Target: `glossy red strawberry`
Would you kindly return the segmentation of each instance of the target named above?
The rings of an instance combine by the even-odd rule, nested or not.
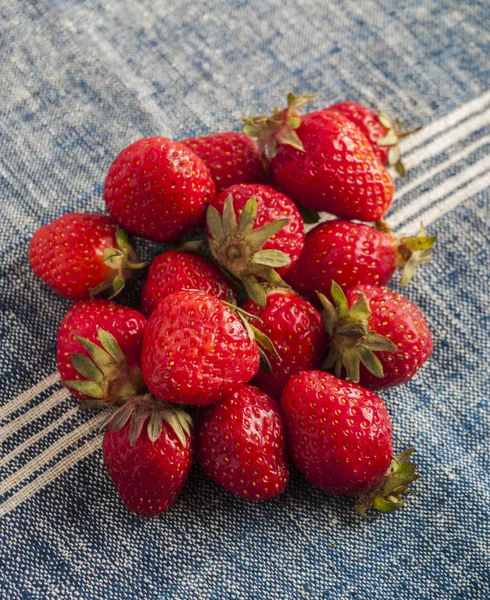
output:
[[[180,142],[187,146],[202,159],[208,168],[215,183],[218,193],[230,186],[242,183],[265,183],[266,176],[263,164],[256,143],[247,136],[241,133],[231,132],[224,132],[193,138],[186,138]]]
[[[406,298],[386,288],[369,285],[359,285],[352,288],[345,295],[339,286],[333,283],[331,293],[337,309],[323,296],[322,301],[325,308],[323,319],[332,338],[329,354],[324,365],[326,369],[334,368],[336,376],[344,375],[347,379],[357,382],[366,387],[374,389],[389,387],[404,383],[411,379],[431,354],[433,349],[432,337],[426,321],[418,308]]]
[[[281,278],[299,258],[304,244],[304,226],[300,213],[292,201],[285,195],[268,186],[262,185],[242,184],[229,187],[216,197],[208,210],[207,221],[210,249],[216,261],[236,279],[243,283],[249,296],[260,305],[264,305],[265,297],[258,280],[265,279],[276,285],[285,285]]]
[[[164,138],[148,138],[135,142],[123,150],[112,163],[105,181],[104,196],[109,212],[114,220],[133,234],[156,241],[171,241],[176,240],[193,230],[204,225],[205,215],[208,204],[215,197],[215,185],[204,162],[187,147],[180,143]]]
[[[248,385],[238,390],[233,396],[217,404],[200,410],[197,434],[197,461],[213,481],[240,497],[250,500],[266,500],[278,495],[283,491],[289,481],[289,472],[282,419],[277,403],[270,397],[256,388]]]
[[[184,485],[191,467],[194,445],[191,430],[191,418],[179,407],[173,407],[147,397],[141,397],[126,404],[112,417],[105,432],[102,446],[105,465],[124,503],[129,510],[141,516],[154,516],[168,509],[172,504]]]
[[[150,317],[145,331],[142,358],[142,372],[149,389],[156,397],[166,401],[199,405],[205,405],[220,401],[234,393],[255,375],[259,366],[259,351],[256,342],[252,339],[238,314],[220,300],[203,292],[193,291],[181,291],[170,295],[160,302]]]
[[[340,494],[357,494],[366,492],[384,475],[392,458],[392,437],[391,422],[383,401],[371,391],[365,390],[358,385],[340,380],[332,375],[319,371],[307,371],[293,377],[285,388],[281,401],[288,437],[288,443],[293,459],[303,474],[311,483],[331,493]]]
[[[365,135],[350,121],[340,113],[329,110],[318,111],[299,117],[298,108],[310,100],[311,96],[296,96],[289,94],[288,107],[282,111],[276,111],[272,117],[257,117],[248,119],[244,131],[253,137],[259,137],[259,148],[269,156],[271,172],[279,188],[297,203],[315,210],[325,211],[343,218],[376,221],[381,219],[391,204],[394,192],[394,183],[386,169],[380,163]]]
[[[85,401],[88,397],[100,399],[107,403],[118,403],[139,391],[143,384],[140,373],[140,365],[143,336],[146,320],[142,314],[135,310],[108,300],[90,300],[78,302],[71,307],[65,316],[58,330],[57,347],[58,369],[62,380],[77,398]]]
[[[136,256],[125,231],[117,227],[108,216],[92,213],[69,213],[36,230],[30,243],[29,258],[33,271],[54,291],[63,296],[72,300],[88,299],[93,295],[104,293],[114,296],[122,290],[126,281],[132,276],[132,269],[141,268],[146,265],[137,262]]]
[[[318,305],[317,290],[329,296],[333,280],[345,290],[359,284],[385,285],[390,281],[398,267],[403,269],[401,285],[406,285],[410,280],[417,264],[429,261],[436,236],[428,237],[423,230],[418,237],[404,237],[399,240],[392,234],[367,225],[348,221],[334,220],[317,225],[306,235],[304,248],[300,257],[286,277],[287,282],[298,292]]]
[[[275,355],[269,351],[265,350],[271,369],[270,373],[260,369],[252,383],[274,398],[279,399],[286,384],[290,378],[302,371],[319,368],[323,361],[325,354],[327,338],[319,312],[308,302],[291,291],[280,289],[273,289],[267,293],[267,303],[266,308],[262,308],[250,300],[244,306],[244,310],[260,318],[260,321],[252,321],[257,328],[268,336],[277,351]]]
[[[345,101],[333,105],[327,108],[343,115],[356,125],[368,139],[372,146],[381,163],[395,166],[400,175],[404,176],[406,173],[405,168],[401,160],[399,141],[402,138],[420,129],[420,127],[407,131],[401,129],[400,122],[394,123],[386,114],[376,111],[369,107],[353,102]]]
[[[364,134],[371,144],[375,153],[382,164],[386,164],[388,160],[388,156],[389,146],[379,146],[376,141],[385,137],[389,129],[393,128],[393,124],[389,120],[389,126],[385,126],[380,120],[380,116],[378,112],[373,109],[355,102],[344,101],[335,104],[328,107],[329,110],[341,113],[358,127]]]
[[[141,296],[141,310],[148,318],[161,300],[170,294],[185,289],[200,290],[224,300],[235,296],[232,286],[216,265],[203,257],[183,251],[172,250],[157,256],[151,263]]]
[[[403,506],[403,496],[410,482],[418,478],[415,474],[415,465],[408,463],[412,450],[400,454],[392,460],[392,431],[390,418],[382,400],[372,392],[352,383],[343,381],[327,373],[319,371],[307,371],[293,377],[285,388],[281,400],[289,450],[292,458],[308,481],[326,491],[335,494],[362,494],[356,509],[363,515],[372,506],[387,513]]]

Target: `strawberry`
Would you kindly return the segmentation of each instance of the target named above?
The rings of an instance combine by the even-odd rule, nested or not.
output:
[[[283,289],[273,289],[267,292],[267,303],[266,308],[262,308],[250,300],[244,306],[244,310],[261,319],[259,323],[254,323],[259,330],[266,334],[274,346],[276,352],[265,351],[270,367],[270,373],[260,369],[252,383],[274,398],[279,399],[284,388],[290,377],[302,371],[319,368],[323,360],[327,341],[320,314],[311,304],[291,291]]]
[[[190,416],[179,407],[168,405],[147,395],[130,400],[111,416],[104,434],[102,448],[105,465],[124,503],[129,510],[141,516],[154,516],[169,508],[183,487],[192,465],[193,445]]]
[[[266,175],[262,161],[258,151],[257,144],[247,136],[241,133],[231,132],[225,132],[194,138],[186,138],[180,142],[189,147],[195,154],[201,158],[208,168],[215,183],[218,193],[228,187],[236,184],[265,183]]]
[[[295,96],[289,93],[287,109],[276,111],[272,117],[247,117],[244,132],[259,139],[259,149],[268,156],[272,175],[279,188],[296,202],[310,209],[326,211],[342,218],[376,221],[381,219],[391,204],[394,192],[394,183],[386,169],[380,163],[368,139],[355,125],[340,113],[330,110],[318,111],[299,117],[298,108],[315,96]]]
[[[151,263],[141,296],[141,311],[149,318],[159,302],[171,293],[185,289],[200,290],[224,300],[234,297],[234,291],[228,280],[212,262],[200,256],[182,251],[173,250],[157,256]]]
[[[281,279],[299,257],[304,243],[304,228],[301,216],[295,205],[288,197],[265,185],[239,184],[226,189],[215,198],[208,210],[207,223],[210,250],[218,264],[237,280],[242,282],[250,298],[261,306],[265,306],[265,294],[257,278],[264,279],[273,284],[287,287]]]
[[[411,379],[432,353],[433,345],[430,330],[420,310],[406,298],[385,288],[369,285],[357,285],[350,289],[345,296],[341,288],[334,282],[331,289],[331,294],[336,305],[336,309],[324,296],[320,295],[324,309],[323,318],[332,341],[329,354],[324,364],[325,369],[334,368],[336,376],[340,377],[344,370],[347,379],[359,383],[363,386],[374,389],[390,387],[404,383]]]
[[[90,213],[71,213],[64,215],[35,231],[30,244],[29,257],[33,271],[54,291],[63,296],[72,300],[83,300],[99,294],[105,293],[111,297],[116,296],[123,288],[126,282],[132,275],[132,270],[145,267],[145,263],[138,263],[135,253],[124,230],[120,229],[105,215]]]
[[[209,203],[215,196],[215,185],[208,170],[203,161],[186,146],[165,138],[149,138],[136,141],[121,152],[111,165],[105,181],[104,196],[108,210],[114,220],[135,235],[157,241],[174,241],[204,224],[206,210]]]
[[[200,410],[197,433],[197,459],[202,468],[214,482],[240,497],[250,500],[267,500],[283,492],[289,480],[289,474],[283,425],[278,405],[271,397],[254,387],[246,385],[241,388],[232,396],[218,403]]]
[[[403,495],[407,492],[408,484],[417,479],[414,465],[408,462],[413,450],[409,450],[392,459],[392,430],[390,418],[383,402],[376,394],[355,384],[340,380],[330,374],[319,371],[305,371],[291,378],[281,397],[281,403],[291,457],[308,481],[329,493],[362,495],[355,508],[365,516],[368,509],[373,506],[381,511],[390,512],[403,506]]]
[[[328,110],[334,111],[343,115],[357,126],[367,138],[371,144],[375,153],[382,164],[394,165],[398,173],[402,176],[406,176],[406,171],[402,161],[399,144],[399,140],[416,131],[420,130],[420,127],[415,128],[407,131],[403,131],[399,120],[393,122],[387,115],[360,104],[352,102],[347,101],[337,103],[329,107]]]
[[[117,404],[138,392],[144,386],[140,373],[140,362],[144,328],[147,320],[140,312],[107,300],[89,300],[78,302],[71,307],[65,316],[58,330],[57,349],[58,370],[64,383],[76,397],[83,401],[89,398],[96,398],[107,404]]]
[[[169,295],[160,302],[152,314],[145,329],[142,357],[142,372],[147,385],[152,394],[164,401],[202,405],[220,401],[229,396],[253,378],[259,368],[259,350],[238,313],[231,307],[220,300],[203,292],[183,290]]]
[[[286,280],[293,288],[316,304],[318,299],[315,292],[320,291],[329,296],[331,285],[334,280],[345,290],[358,284],[369,284],[383,286],[389,282],[398,267],[403,268],[401,283],[402,287],[409,282],[418,263],[429,262],[432,252],[432,246],[436,240],[436,236],[428,237],[423,227],[418,237],[403,237],[399,240],[392,234],[385,223],[380,223],[378,227],[384,227],[384,232],[370,226],[347,221],[335,220],[316,225],[306,236],[304,248],[300,258],[286,276]]]

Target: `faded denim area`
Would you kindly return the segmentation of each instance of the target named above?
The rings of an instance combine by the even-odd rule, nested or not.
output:
[[[490,169],[489,0],[296,0],[131,1],[127,0],[0,0],[0,382],[1,471],[0,488],[0,598],[7,600],[191,600],[195,599],[482,600],[489,597],[490,500],[489,421],[489,266]],[[410,175],[397,183],[397,195],[389,215],[394,226],[412,234],[423,219],[430,234],[439,234],[434,262],[424,267],[406,293],[425,313],[434,335],[435,355],[410,384],[381,394],[392,414],[396,450],[414,445],[423,477],[404,511],[363,522],[352,510],[352,499],[330,497],[305,482],[296,471],[284,495],[268,503],[247,503],[218,488],[195,467],[185,491],[170,511],[150,521],[126,512],[102,466],[97,416],[77,414],[77,402],[64,391],[56,375],[55,344],[56,329],[70,303],[48,291],[31,273],[27,258],[28,241],[37,227],[70,210],[103,210],[102,188],[106,171],[118,151],[137,138],[156,135],[177,138],[238,128],[239,115],[267,112],[273,103],[281,104],[288,91],[321,93],[313,109],[346,99],[370,103],[400,117],[408,128],[421,124],[425,127],[402,145]],[[137,246],[143,258],[152,258],[163,247],[141,241]],[[138,285],[122,300],[136,302]]]

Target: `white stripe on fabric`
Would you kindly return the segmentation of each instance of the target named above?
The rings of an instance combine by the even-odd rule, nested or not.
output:
[[[408,170],[415,167],[428,159],[436,156],[458,142],[468,137],[473,133],[490,123],[490,109],[485,112],[471,119],[443,135],[438,138],[413,155],[403,159],[405,165]],[[401,146],[402,151],[404,155],[404,147]]]
[[[2,458],[2,465],[4,465],[11,461],[28,448],[34,444],[40,439],[55,429],[59,427],[77,413],[79,409],[76,407],[69,410],[61,417],[53,422],[48,426],[31,437],[28,438],[11,452]]]
[[[420,186],[427,181],[433,178],[441,172],[445,170],[449,167],[466,158],[483,146],[490,143],[490,136],[485,136],[466,147],[461,151],[451,156],[447,161],[440,163],[435,167],[407,184],[402,189],[396,196],[396,200],[398,201],[412,190]]]
[[[5,493],[15,487],[24,480],[32,475],[52,460],[55,456],[59,454],[101,425],[107,417],[107,415],[99,413],[88,421],[69,433],[56,441],[43,452],[12,475],[3,480],[0,484],[0,495]]]
[[[401,208],[389,217],[390,226],[396,228],[407,221],[414,217],[421,209],[430,205],[483,173],[489,170],[490,166],[490,162],[487,155],[471,166],[464,169],[459,173],[448,179],[438,186],[428,191],[420,196],[412,202]]]
[[[430,208],[421,215],[420,219],[425,225],[429,225],[443,216],[455,208],[460,204],[466,200],[473,197],[482,191],[490,187],[490,172],[487,173],[478,178],[473,180],[443,201]],[[407,233],[415,234],[419,228],[419,221],[412,222],[407,228]]]
[[[51,396],[41,403],[27,412],[21,415],[3,427],[0,432],[0,443],[2,443],[9,437],[20,429],[47,412],[57,404],[68,398],[70,394],[66,388],[62,388],[53,393]]]
[[[450,129],[474,113],[481,112],[490,101],[490,91],[466,103],[444,116],[440,119],[423,127],[420,131],[404,139],[404,151],[406,155],[410,154],[412,150],[441,133]]]
[[[490,121],[490,110],[455,128],[458,123],[475,113],[481,112],[490,100],[490,91],[453,111],[402,142],[403,153],[410,156],[406,160],[407,166],[413,168],[425,160],[433,157],[467,137]],[[473,180],[468,181],[485,171],[482,159],[453,178],[396,212],[393,217],[399,224],[407,214],[411,220],[429,199],[433,203],[464,184],[466,185],[434,206],[431,206],[418,217],[428,225],[450,211],[465,199],[478,193],[490,185],[490,173]],[[23,487],[0,506],[0,516],[9,512],[54,480],[78,462],[99,448],[101,444],[101,436],[96,436],[81,447],[62,459],[51,468]],[[0,489],[10,490],[41,468],[57,455],[79,441],[104,421],[104,415],[98,415],[56,442],[27,465],[2,483]],[[485,138],[476,142],[438,167],[414,181],[408,183],[401,193],[403,195],[472,153],[489,140]],[[59,380],[59,375],[54,373],[32,388],[26,391],[4,407],[0,413],[4,418]],[[48,410],[56,403],[52,398],[59,394],[55,401],[68,397],[68,391],[62,388],[39,406],[42,407],[49,403],[48,408],[38,411],[36,407],[12,422],[8,431],[15,431]],[[27,447],[67,419],[68,415],[21,445]],[[419,151],[411,152],[427,141],[443,132],[447,133]],[[15,449],[9,456],[9,460],[20,452]],[[34,410],[34,416],[21,420]],[[412,224],[415,233],[419,223]],[[73,409],[66,414],[71,415]]]
[[[77,463],[101,447],[101,437],[97,436],[90,440],[81,448],[64,457],[50,469],[39,477],[30,482],[17,493],[6,500],[0,507],[0,518],[14,509],[19,505],[30,498],[36,493],[52,482]]]
[[[56,383],[60,380],[59,372],[55,372],[47,377],[0,408],[0,421],[2,421],[25,404],[29,402],[42,392]]]

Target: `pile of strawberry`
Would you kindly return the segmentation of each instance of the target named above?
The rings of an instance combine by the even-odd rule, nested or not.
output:
[[[409,381],[432,353],[432,338],[424,317],[414,303],[385,287],[398,267],[403,268],[402,284],[407,284],[417,264],[429,261],[435,236],[396,237],[382,218],[393,200],[394,182],[385,165],[392,164],[403,175],[398,140],[406,133],[384,115],[350,101],[301,116],[298,109],[314,97],[288,95],[288,106],[269,117],[245,117],[244,133],[223,133],[177,142],[164,138],[141,139],[122,151],[109,168],[103,193],[109,214],[71,213],[35,231],[30,247],[31,268],[54,291],[75,301],[58,328],[57,358],[62,381],[84,407],[106,410],[102,457],[126,507],[140,515],[155,515],[169,508],[182,488],[194,458],[213,481],[240,497],[251,500],[269,499],[283,492],[288,483],[290,459],[308,480],[331,494],[357,494],[356,510],[365,516],[372,507],[387,513],[403,506],[409,484],[417,478],[410,449],[393,457],[391,421],[382,399],[372,391]],[[138,311],[113,301],[134,274],[148,265],[139,262],[129,235],[173,245],[149,265]],[[317,220],[318,209],[338,218],[318,224],[305,235],[304,221]],[[205,226],[206,238],[175,246],[185,235]]]

